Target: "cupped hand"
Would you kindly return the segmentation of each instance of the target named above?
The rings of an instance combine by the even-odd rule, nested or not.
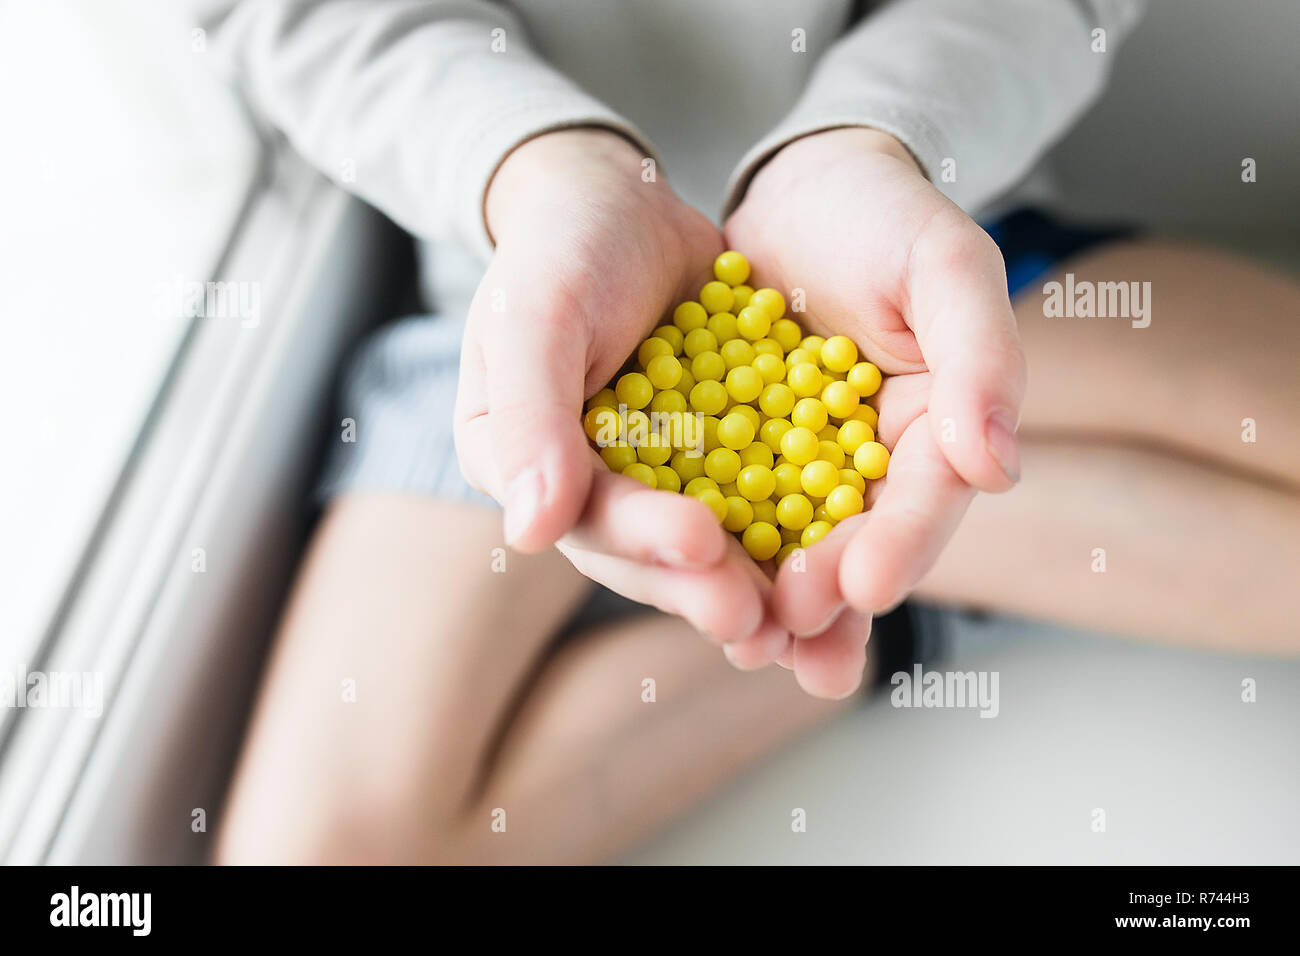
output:
[[[892,451],[888,475],[868,486],[868,511],[838,524],[826,538],[806,551],[803,563],[787,562],[776,577],[771,603],[778,620],[797,636],[786,660],[809,692],[829,697],[851,692],[860,680],[868,625],[860,615],[879,613],[898,604],[930,568],[963,515],[975,491],[1004,492],[1018,480],[1019,458],[1016,430],[1026,379],[1025,362],[1008,296],[1002,256],[988,235],[923,176],[909,153],[892,137],[870,129],[848,128],[817,133],[787,145],[758,172],[724,230],[728,246],[745,251],[764,280],[807,308],[797,319],[811,332],[846,335],[889,377],[871,402],[879,412],[878,438]],[[851,636],[845,634],[846,608],[856,619]]]
[[[703,216],[679,200],[665,180],[642,176],[642,156],[629,142],[610,131],[579,129],[544,134],[516,148],[497,170],[486,197],[484,214],[497,248],[468,313],[455,418],[457,454],[467,481],[504,505],[506,540],[516,550],[534,553],[556,544],[582,573],[624,595],[681,616],[743,658],[776,656],[789,639],[766,610],[770,583],[703,504],[689,497],[653,491],[632,479],[609,472],[590,447],[580,423],[583,401],[603,387],[676,301],[695,297],[723,243],[719,231]]]

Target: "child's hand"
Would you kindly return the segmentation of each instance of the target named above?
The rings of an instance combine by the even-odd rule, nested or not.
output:
[[[872,402],[880,413],[879,438],[893,452],[886,479],[868,486],[868,512],[845,521],[808,552],[802,574],[788,561],[777,576],[772,601],[778,619],[797,635],[818,635],[847,605],[870,614],[897,605],[928,570],[963,515],[976,489],[997,492],[1009,489],[1018,478],[1019,458],[1015,434],[1026,378],[1025,364],[1009,300],[1001,255],[987,234],[925,179],[905,149],[890,136],[873,130],[853,128],[820,132],[786,146],[760,170],[726,228],[727,246],[745,251],[765,281],[794,299],[793,289],[805,290],[807,315],[795,316],[813,332],[846,334],[890,377]],[[864,632],[855,640],[795,640],[793,663],[802,683],[828,691],[851,688],[859,679]]]
[[[507,541],[518,550],[535,553],[556,543],[582,573],[633,599],[679,614],[716,639],[733,643],[729,656],[770,661],[785,648],[789,633],[763,617],[769,583],[700,501],[650,490],[630,478],[609,472],[590,448],[580,422],[583,400],[603,386],[674,303],[696,295],[723,243],[717,228],[679,200],[666,182],[644,182],[641,154],[628,142],[612,132],[584,129],[546,134],[520,146],[501,164],[488,192],[485,215],[498,247],[469,309],[456,413],[457,450],[466,479],[504,505]]]

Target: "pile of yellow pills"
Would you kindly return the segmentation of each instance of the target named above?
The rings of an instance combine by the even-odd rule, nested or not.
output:
[[[684,302],[644,340],[616,379],[587,401],[582,425],[607,467],[655,489],[688,495],[704,503],[756,561],[782,560],[824,538],[836,523],[864,511],[868,483],[886,476],[890,452],[876,438],[877,412],[864,402],[882,386],[881,370],[861,357],[854,341],[844,335],[806,335],[795,319],[786,316],[786,298],[776,289],[749,286],[751,265],[742,253],[727,250],[713,262],[714,279],[703,286],[696,300]]]

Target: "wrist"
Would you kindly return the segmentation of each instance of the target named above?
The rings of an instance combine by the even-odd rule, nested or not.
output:
[[[643,155],[631,141],[613,130],[596,127],[580,127],[547,132],[527,140],[515,147],[502,161],[489,182],[484,198],[484,220],[493,242],[509,230],[511,222],[534,205],[554,199],[558,186],[588,185],[589,174],[583,170],[594,167],[639,176]]]
[[[846,160],[857,162],[869,158],[877,158],[898,164],[909,172],[926,178],[925,172],[909,149],[897,138],[880,130],[863,126],[848,126],[816,131],[790,141],[768,159],[755,175],[751,188],[762,180],[780,192],[813,170],[821,174]]]

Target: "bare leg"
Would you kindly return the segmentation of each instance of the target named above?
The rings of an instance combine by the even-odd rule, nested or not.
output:
[[[1151,280],[1154,312],[1150,328],[1136,329],[1121,319],[1044,318],[1037,287],[1015,302],[1032,374],[1022,427],[1025,458],[1021,486],[1005,496],[979,496],[946,552],[917,592],[926,598],[1048,618],[1086,627],[1203,645],[1279,653],[1300,651],[1294,623],[1300,616],[1300,428],[1295,409],[1300,407],[1300,285],[1220,254],[1167,243],[1117,243],[1065,265],[1081,281]],[[1256,421],[1258,442],[1242,442],[1244,417]],[[1105,550],[1105,572],[1098,571],[1097,547]]]
[[[552,659],[545,655],[552,636],[590,586],[555,552],[527,560],[510,554],[506,574],[490,571],[490,554],[501,538],[499,515],[418,498],[351,497],[338,502],[318,531],[279,633],[223,821],[216,854],[221,862],[417,862],[550,861],[592,859],[625,847],[781,740],[847,705],[812,700],[778,667],[755,675],[734,671],[715,647],[678,621],[648,613],[563,645]],[[492,809],[507,810],[507,833],[492,832]],[[656,680],[656,702],[642,702],[642,679]],[[355,704],[341,694],[347,680],[355,681]]]
[[[278,634],[218,839],[217,859],[240,862],[393,859],[410,838],[397,821],[383,825],[389,807],[416,804],[431,828],[456,816],[484,770],[484,758],[512,700],[555,630],[590,587],[558,553],[529,558],[509,554],[506,574],[492,572],[493,548],[503,547],[499,514],[422,498],[354,496],[338,501],[317,531]],[[348,700],[346,681],[354,682],[355,702]]]
[[[531,863],[578,863],[602,861],[640,841],[773,748],[853,704],[814,699],[799,689],[791,673],[776,667],[746,674],[733,669],[681,621],[655,613],[591,633],[560,648],[532,689],[508,736],[484,794],[466,814],[453,857],[461,861]],[[492,831],[493,811],[505,811],[506,831]],[[645,679],[654,680],[655,701],[643,700]],[[864,681],[871,681],[871,658]]]
[[[1223,253],[1174,242],[1143,241],[1109,244],[1065,264],[1060,271],[1073,273],[1077,281],[1150,281],[1153,314],[1148,328],[1133,328],[1128,320],[1111,318],[1044,318],[1041,283],[1020,295],[1014,304],[1031,372],[1022,426],[1025,435],[1090,435],[1110,441],[1129,441],[1215,462],[1257,478],[1278,481],[1300,489],[1300,363],[1300,283]],[[1257,442],[1242,442],[1243,418],[1257,422]]]
[[[931,600],[1043,618],[1076,626],[1199,646],[1265,653],[1300,653],[1300,587],[1300,500],[1294,494],[1157,452],[1095,443],[1029,441],[1023,444],[1023,482],[1004,496],[979,496],[952,541],[916,593]]]

